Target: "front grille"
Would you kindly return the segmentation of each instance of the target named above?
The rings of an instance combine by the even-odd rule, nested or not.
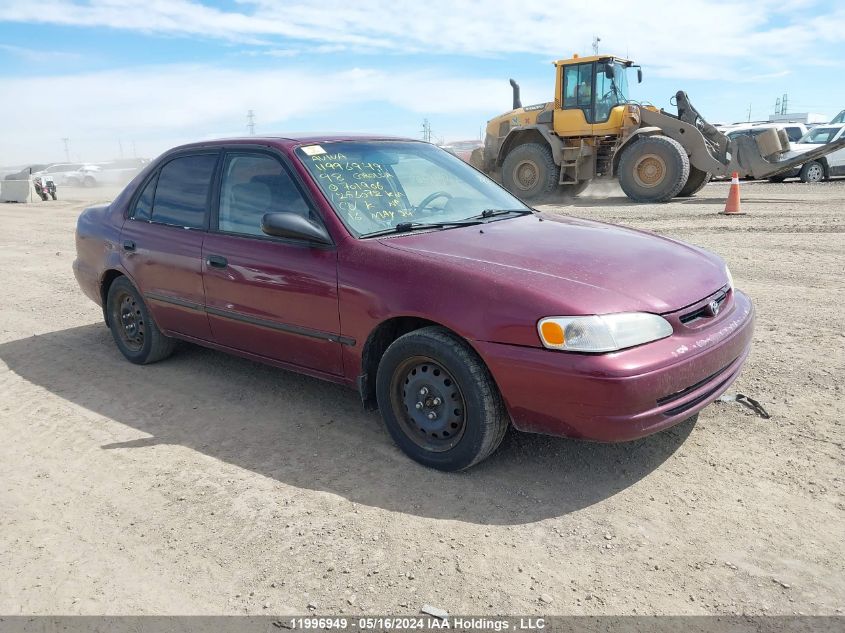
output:
[[[698,382],[681,390],[657,399],[657,405],[660,406],[679,399],[703,386],[723,373],[737,360],[734,359],[724,367]],[[708,394],[703,397],[706,398]]]
[[[712,316],[709,311],[708,305],[704,305],[696,310],[679,317],[679,319],[682,324],[687,324],[699,319]],[[727,297],[727,293],[725,291],[721,291],[719,295],[714,299],[720,307]]]

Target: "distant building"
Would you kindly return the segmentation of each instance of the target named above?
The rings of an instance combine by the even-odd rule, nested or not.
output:
[[[769,115],[769,122],[798,122],[811,125],[814,124],[827,123],[830,119],[825,115],[814,113],[786,113],[784,114],[775,114]]]

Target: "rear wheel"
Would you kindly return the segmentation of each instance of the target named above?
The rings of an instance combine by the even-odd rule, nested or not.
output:
[[[629,198],[638,202],[665,202],[678,195],[687,182],[690,172],[690,166],[688,157],[682,146],[676,141],[666,136],[656,135],[635,140],[632,145],[624,150],[618,166],[618,176],[621,187]]]
[[[711,179],[711,174],[690,165],[690,169],[689,176],[686,183],[677,195],[679,197],[689,197],[694,195],[702,189]]]
[[[156,362],[170,356],[175,346],[175,340],[162,334],[149,312],[139,292],[126,277],[119,277],[110,286],[107,298],[107,311],[109,326],[116,344],[123,355],[131,362],[138,364],[146,364]]]
[[[802,182],[807,183],[814,183],[822,181],[824,178],[824,167],[819,161],[810,161],[802,166],[799,176]]]
[[[51,192],[50,194],[53,200],[57,200],[57,194],[55,192]]]
[[[377,398],[380,411],[390,434],[398,446],[410,457],[421,464],[444,471],[456,471],[468,468],[488,457],[500,444],[508,427],[509,419],[497,387],[487,368],[472,348],[451,332],[438,327],[427,327],[401,336],[390,345],[379,364],[377,375]]]
[[[503,163],[502,172],[502,182],[506,189],[523,200],[530,200],[545,196],[553,192],[558,185],[559,169],[554,162],[550,148],[537,143],[527,143],[516,147],[507,155]]]

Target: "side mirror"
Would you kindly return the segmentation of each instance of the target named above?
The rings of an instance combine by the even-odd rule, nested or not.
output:
[[[638,67],[637,72],[638,83],[642,83],[643,74],[641,68],[639,68]]]
[[[317,244],[332,244],[332,241],[325,228],[310,221],[301,215],[290,212],[275,212],[262,215],[261,229],[264,233],[271,236],[290,239],[303,240]]]
[[[615,71],[612,63],[607,63],[603,66],[605,66],[605,73],[606,77],[610,79],[614,79],[615,75]]]

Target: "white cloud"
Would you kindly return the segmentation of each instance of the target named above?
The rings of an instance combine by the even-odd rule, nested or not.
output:
[[[201,65],[168,65],[54,76],[3,78],[4,99],[0,99],[0,121],[8,122],[2,133],[0,164],[42,159],[51,147],[47,160],[61,158],[59,139],[70,136],[74,153],[88,161],[115,156],[118,139],[137,142],[139,154],[155,154],[176,143],[220,134],[221,130],[241,129],[246,134],[246,111],[252,109],[257,113],[260,131],[282,131],[290,127],[286,122],[293,118],[325,114],[324,131],[387,131],[376,117],[360,130],[350,129],[336,113],[352,113],[365,107],[372,112],[391,112],[393,117],[406,117],[405,133],[414,129],[424,116],[447,114],[451,116],[469,113],[481,123],[489,113],[500,111],[510,100],[510,87],[502,80],[440,75],[419,70],[397,75],[369,68],[320,72],[305,66],[276,70],[233,70]],[[61,98],[45,98],[44,85]],[[544,88],[537,86],[533,90],[540,95]],[[332,129],[333,124],[345,129]]]
[[[283,3],[273,0],[241,0],[234,5],[240,10],[220,10],[192,0],[92,0],[80,3],[63,0],[6,0],[0,10],[0,20],[102,27],[146,32],[218,38],[281,49],[309,50],[309,42],[315,52],[346,47],[387,52],[418,52],[486,56],[522,53],[565,58],[573,52],[587,53],[593,33],[601,36],[604,50],[623,55],[627,52],[662,76],[721,78],[725,69],[742,65],[763,73],[781,70],[784,64],[811,64],[825,56],[817,54],[821,47],[845,41],[845,10],[834,3],[809,0],[653,0],[645,5],[631,5],[628,1],[604,2],[600,7],[583,1],[555,2],[536,0],[491,3],[460,0],[428,0],[419,3],[376,0],[356,4],[343,0],[293,0]],[[279,39],[297,41],[297,46],[279,46]]]

